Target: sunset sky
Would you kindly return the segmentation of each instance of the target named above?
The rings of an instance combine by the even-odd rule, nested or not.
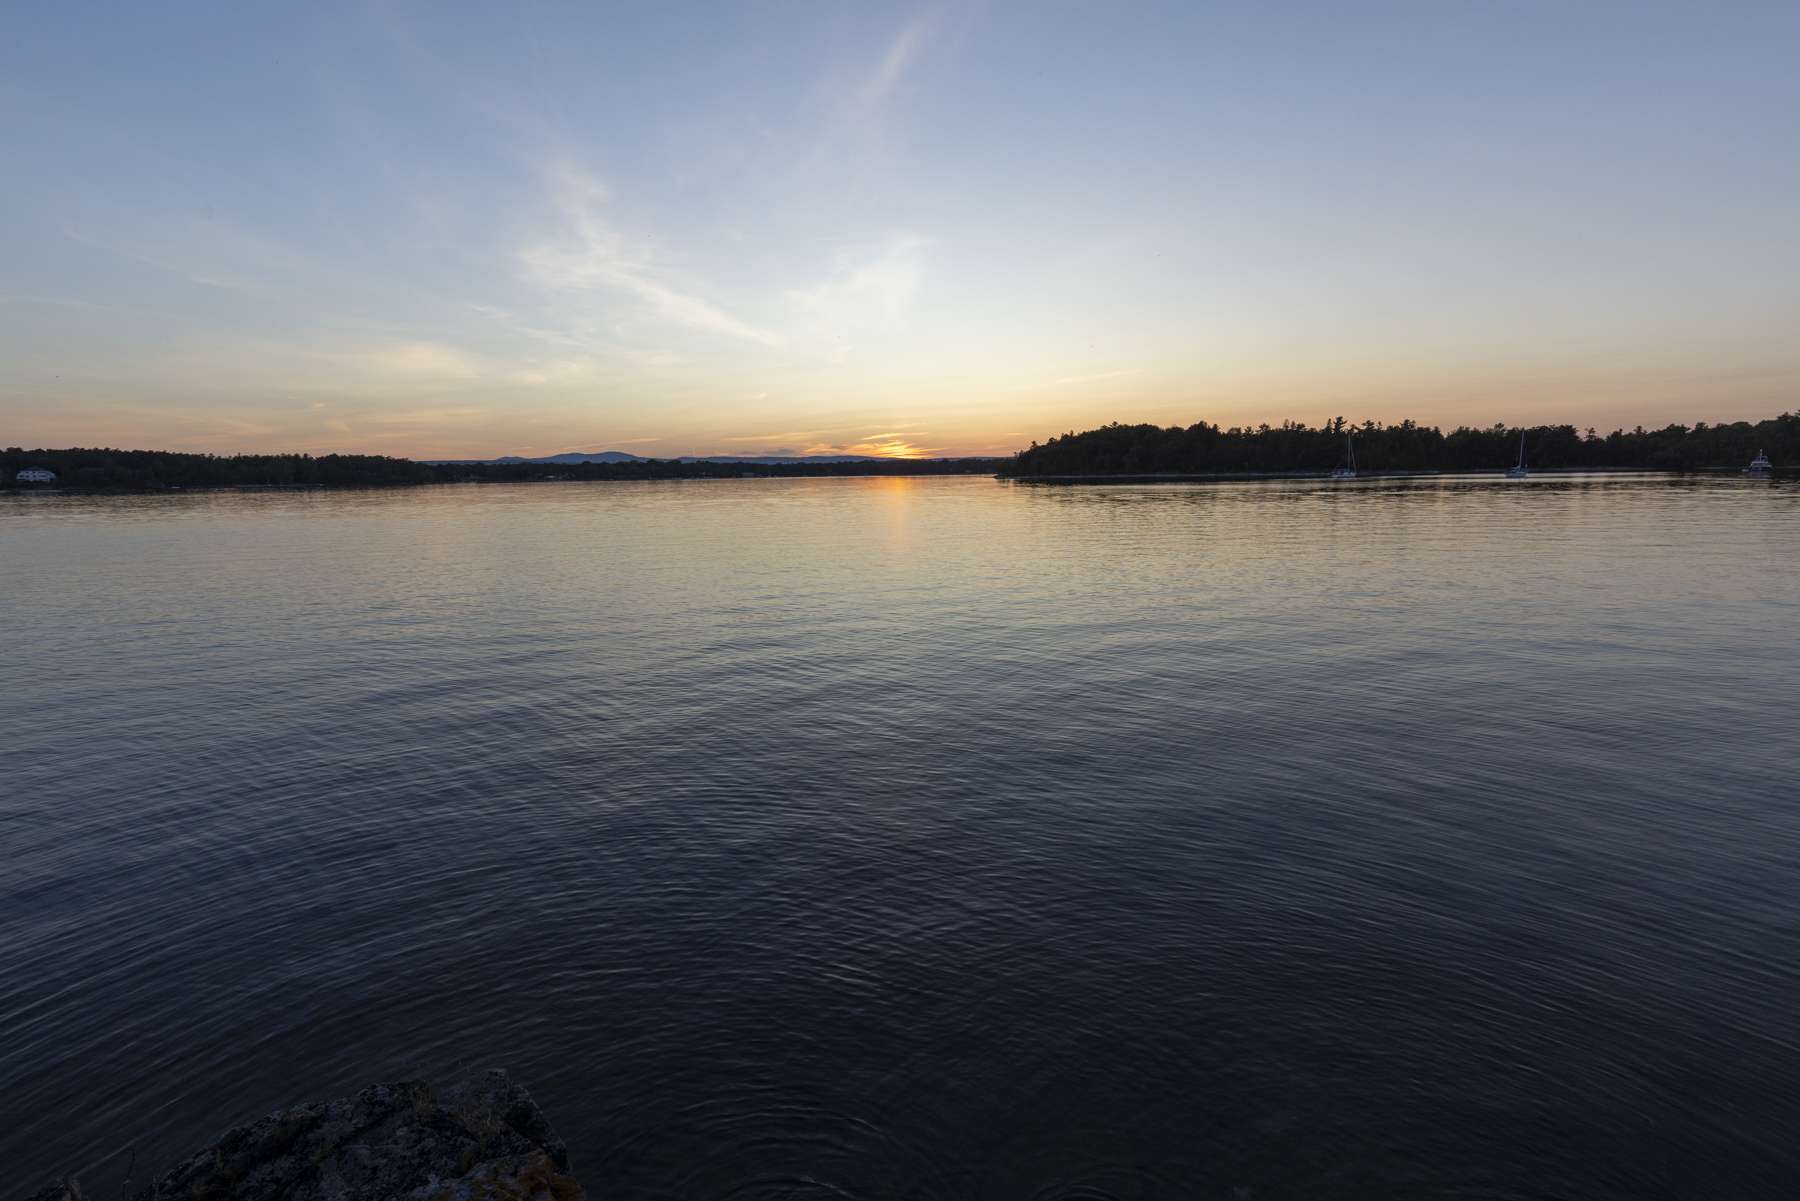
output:
[[[1007,453],[1049,434],[1113,420],[1239,424],[1328,418],[1615,425],[1764,418],[1800,403],[1800,3],[1102,4],[61,4],[25,1],[0,12],[0,444],[377,452],[439,458],[607,449],[670,453]]]

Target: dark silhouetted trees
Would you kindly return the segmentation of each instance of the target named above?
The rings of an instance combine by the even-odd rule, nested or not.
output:
[[[196,488],[263,488],[372,487],[469,481],[626,480],[821,476],[993,474],[1007,461],[996,459],[888,460],[759,464],[643,460],[619,463],[562,464],[546,463],[430,463],[380,456],[350,455],[219,455],[90,448],[24,450],[13,446],[0,452],[0,487],[10,487],[20,468],[39,467],[54,471],[58,488],[86,491],[149,491]]]
[[[10,448],[0,452],[0,479],[9,484],[22,467],[44,467],[56,473],[59,487],[86,490],[150,490],[197,487],[340,487],[426,483],[441,478],[438,470],[425,464],[385,456],[347,455],[314,456],[302,454],[223,456],[174,452],[88,448],[22,450]]]
[[[1499,471],[1517,460],[1520,428],[1498,425],[1483,429],[1460,427],[1449,433],[1408,420],[1391,426],[1370,422],[1355,427],[1340,417],[1314,428],[1297,422],[1225,429],[1202,421],[1187,427],[1112,424],[1080,433],[1071,432],[1032,446],[1004,464],[999,474],[1009,476],[1197,474],[1247,472],[1324,472],[1344,462],[1346,432],[1354,432],[1358,467],[1372,471]],[[1743,467],[1762,449],[1779,465],[1800,465],[1800,414],[1789,413],[1757,423],[1672,425],[1660,430],[1615,431],[1604,436],[1566,424],[1525,429],[1528,466],[1547,469],[1620,468],[1681,471]]]

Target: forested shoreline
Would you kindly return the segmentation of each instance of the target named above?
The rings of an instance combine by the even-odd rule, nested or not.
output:
[[[0,449],[0,487],[12,487],[20,470],[35,468],[55,473],[55,489],[83,491],[158,491],[207,488],[321,488],[405,486],[442,483],[995,474],[1005,478],[1079,476],[1326,472],[1346,461],[1346,437],[1354,442],[1358,467],[1368,472],[1497,471],[1514,464],[1523,431],[1528,465],[1541,470],[1602,469],[1694,471],[1739,469],[1763,451],[1780,467],[1800,464],[1800,413],[1789,412],[1761,422],[1619,430],[1604,435],[1570,425],[1441,429],[1412,422],[1351,424],[1340,417],[1315,428],[1301,423],[1224,428],[1203,421],[1184,427],[1116,423],[1035,443],[1012,458],[906,459],[765,463],[642,459],[618,463],[428,462],[386,456],[328,454],[222,455],[102,448]]]
[[[1187,427],[1112,424],[1083,432],[1071,432],[1031,446],[1003,464],[999,475],[1015,478],[1053,476],[1325,472],[1346,462],[1346,436],[1354,441],[1357,467],[1370,471],[1498,471],[1515,463],[1523,431],[1528,465],[1540,469],[1620,469],[1690,471],[1742,468],[1761,450],[1779,465],[1800,463],[1800,412],[1755,423],[1672,425],[1656,430],[1578,431],[1575,426],[1456,428],[1449,433],[1408,420],[1391,426],[1370,422],[1354,426],[1340,417],[1315,428],[1298,422],[1226,429],[1203,421]]]
[[[579,481],[897,475],[994,474],[1006,461],[995,459],[913,460],[772,463],[698,462],[650,459],[616,463],[435,463],[372,455],[219,455],[101,448],[25,449],[14,447],[0,451],[0,487],[12,487],[20,470],[35,468],[55,473],[54,489],[85,491],[160,491],[211,488],[314,488],[377,487],[474,482]]]

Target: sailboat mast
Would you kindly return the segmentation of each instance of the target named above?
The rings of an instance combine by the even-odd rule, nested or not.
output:
[[[1525,432],[1522,428],[1520,443],[1518,465],[1520,469],[1524,469],[1525,445]]]

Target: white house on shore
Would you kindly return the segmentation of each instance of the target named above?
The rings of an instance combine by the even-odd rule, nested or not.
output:
[[[18,471],[16,475],[16,482],[23,484],[41,484],[54,483],[57,477],[54,472],[40,468],[26,468]]]

